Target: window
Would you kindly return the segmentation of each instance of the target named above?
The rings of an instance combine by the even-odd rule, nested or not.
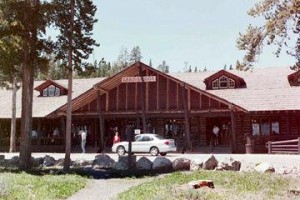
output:
[[[212,89],[222,89],[231,88],[235,88],[235,81],[233,79],[229,78],[226,76],[221,76],[220,78],[216,79],[212,82]]]
[[[219,87],[219,81],[217,78],[216,80],[212,82],[212,88],[214,89],[218,89]]]
[[[233,79],[229,79],[229,88],[235,88],[235,81]]]
[[[228,78],[225,76],[223,76],[219,78],[219,88],[228,88]]]
[[[49,86],[43,90],[42,96],[47,97],[47,96],[51,97],[55,96],[59,96],[61,95],[61,91],[60,88],[53,86],[55,85],[51,85]]]
[[[253,119],[252,120],[252,135],[257,136],[262,135],[260,136],[272,135],[270,134],[275,135],[280,134],[280,126],[279,119],[275,117],[258,117]]]

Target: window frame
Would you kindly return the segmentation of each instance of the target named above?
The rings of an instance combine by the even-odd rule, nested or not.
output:
[[[280,122],[280,118],[275,116],[260,116],[256,117],[252,117],[251,120],[251,135],[254,136],[266,136],[277,135],[281,135],[281,131],[280,128],[281,124]],[[257,134],[254,134],[254,128],[259,130]],[[274,129],[277,129],[278,131],[278,132],[274,134]],[[263,128],[264,125],[263,124],[265,124],[265,126],[268,128]],[[266,132],[263,131],[267,129],[269,130]],[[273,125],[276,124],[277,128]],[[268,123],[265,123],[263,122],[265,121]],[[253,126],[255,125],[256,127]]]

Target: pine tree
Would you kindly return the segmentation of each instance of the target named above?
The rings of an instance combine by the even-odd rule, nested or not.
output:
[[[169,67],[166,63],[166,61],[163,61],[162,64],[161,64],[156,68],[162,72],[167,73],[169,73]]]
[[[287,53],[291,55],[295,58],[296,62],[295,66],[300,65],[300,14],[299,9],[300,5],[299,0],[262,0],[253,7],[248,13],[249,15],[258,19],[259,21],[261,17],[264,21],[263,25],[255,27],[256,26],[249,25],[245,33],[240,35],[237,41],[237,47],[241,50],[245,51],[245,55],[244,57],[242,66],[246,69],[252,66],[255,61],[256,63],[256,58],[260,53],[261,55],[264,45],[274,45],[278,48],[275,52],[277,57],[281,54],[282,48],[286,46],[293,50],[288,50]],[[290,44],[292,38],[296,38],[296,43]]]
[[[98,21],[95,19],[96,7],[91,0],[53,0],[53,3],[56,8],[54,18],[54,25],[59,29],[60,33],[57,37],[57,44],[56,42],[57,51],[56,58],[59,60],[63,60],[62,67],[65,67],[68,71],[68,96],[67,109],[66,132],[66,150],[65,155],[64,170],[68,171],[70,167],[71,137],[71,114],[72,110],[71,106],[72,94],[72,89],[73,69],[80,71],[88,65],[84,60],[88,59],[89,55],[93,52],[93,47],[98,45],[92,37],[93,25]]]
[[[142,57],[140,47],[138,46],[137,46],[133,47],[133,49],[131,50],[130,57],[129,62],[130,60],[130,64],[132,64],[136,62],[141,61]]]
[[[151,68],[152,66],[152,60],[150,58],[149,65]]]

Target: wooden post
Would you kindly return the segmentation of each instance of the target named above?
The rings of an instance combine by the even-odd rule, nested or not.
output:
[[[98,109],[99,123],[100,139],[99,143],[100,151],[104,150],[105,145],[104,142],[104,132],[105,128],[104,125],[104,121],[102,113],[101,104],[101,99],[100,90],[97,90],[97,99]]]
[[[159,75],[157,75],[157,80],[156,84],[157,88],[156,87],[157,91],[157,95],[156,93],[157,99],[157,110],[161,109],[160,108],[160,104],[159,91]]]
[[[181,91],[181,95],[184,109],[185,125],[185,140],[187,141],[185,141],[187,145],[187,148],[190,150],[192,150],[192,145],[190,135],[190,127],[189,116],[189,112],[187,108],[187,104],[186,99],[187,99],[186,94],[185,84],[183,82],[182,84]]]
[[[233,107],[234,106],[230,105],[231,113],[231,125],[232,139],[231,137],[232,141],[232,153],[235,153],[236,151],[236,117],[234,112]]]
[[[298,137],[298,154],[300,154],[300,137]]]
[[[139,65],[139,75],[141,78],[140,89],[141,97],[140,99],[142,111],[142,118],[143,128],[143,132],[144,134],[147,130],[146,118],[145,103],[145,83],[143,75],[142,67],[140,63]]]
[[[268,154],[271,154],[272,150],[271,147],[272,149],[272,142],[270,141],[268,141]]]

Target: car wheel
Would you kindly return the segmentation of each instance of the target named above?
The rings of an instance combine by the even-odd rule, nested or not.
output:
[[[123,156],[121,155],[125,155],[125,148],[122,146],[118,146],[116,151],[118,155]]]
[[[152,147],[150,150],[150,154],[153,156],[157,156],[159,153],[159,149],[156,147]]]
[[[161,156],[166,156],[167,155],[166,151],[165,153],[160,153]]]

